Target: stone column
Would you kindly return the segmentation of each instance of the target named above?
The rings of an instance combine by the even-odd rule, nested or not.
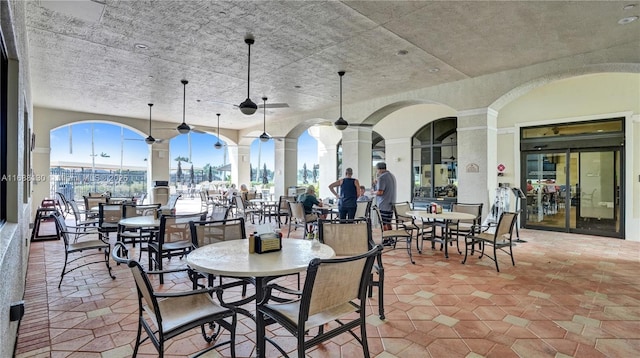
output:
[[[337,175],[336,171],[337,165],[337,144],[342,137],[340,132],[332,126],[319,126],[310,128],[309,132],[318,142],[319,184],[319,191],[317,194],[319,198],[324,198],[332,196],[327,186],[337,179]]]
[[[288,187],[297,185],[297,161],[298,163],[297,152],[298,138],[284,138],[281,140],[275,139],[274,184],[274,198],[276,199],[283,195],[288,195]]]
[[[250,181],[250,146],[246,145],[228,145],[229,163],[231,166],[230,176],[231,174],[231,183],[235,183],[238,188],[243,183],[249,185]]]
[[[149,147],[147,166],[147,194],[149,198],[149,203],[153,203],[156,202],[153,194],[154,181],[170,181],[170,169],[171,159],[169,156],[169,140],[160,143],[156,142],[152,145],[147,146]]]
[[[483,218],[489,212],[490,204],[497,182],[494,169],[497,158],[496,147],[496,137],[495,116],[493,121],[489,120],[486,108],[458,112],[457,129],[458,177],[458,186],[457,201],[461,203],[483,203]]]
[[[342,145],[343,163],[342,167],[343,171],[350,166],[353,170],[353,177],[358,179],[364,185],[369,188],[371,184],[372,172],[372,127],[368,126],[348,126],[342,133]],[[344,173],[339,173],[340,178],[344,176]]]

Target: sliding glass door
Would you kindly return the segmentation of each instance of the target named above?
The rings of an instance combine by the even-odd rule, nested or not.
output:
[[[525,182],[521,187],[526,188],[527,201],[526,214],[526,227],[592,234],[614,237],[621,237],[621,183],[621,152],[619,148],[599,148],[595,149],[573,149],[562,151],[536,152],[522,153],[526,167]]]

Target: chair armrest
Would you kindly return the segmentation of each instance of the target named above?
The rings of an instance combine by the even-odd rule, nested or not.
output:
[[[485,232],[493,227],[496,227],[497,225],[498,224],[490,223],[487,225],[482,225],[478,224],[474,225],[471,225],[470,229],[471,233],[480,232],[480,233]]]
[[[177,297],[182,297],[206,293],[211,295],[214,292],[219,290],[215,288],[205,288],[203,289],[193,290],[189,291],[177,292],[154,292],[154,296],[158,298]]]
[[[277,284],[268,284],[264,289],[264,296],[262,300],[257,304],[262,305],[273,299],[275,301],[282,302],[286,302],[291,301],[297,299],[302,295],[301,291],[294,290],[281,286]],[[285,299],[278,297],[272,296],[272,291],[274,290],[279,291],[284,293],[293,295],[298,297],[290,299]]]

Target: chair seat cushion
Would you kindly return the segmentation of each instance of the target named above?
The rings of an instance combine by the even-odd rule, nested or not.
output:
[[[176,242],[166,242],[162,245],[163,251],[181,250],[193,247],[191,241],[178,241]],[[149,243],[149,246],[153,248],[157,251],[158,250],[158,246],[157,242],[151,242],[153,243]]]
[[[408,232],[404,230],[386,230],[382,232],[382,238],[386,238],[403,237],[412,237],[412,235]]]
[[[340,318],[347,314],[358,311],[356,306],[346,303],[336,306],[335,306],[330,309],[320,312],[309,317],[305,326],[305,330],[320,326]],[[292,324],[297,325],[297,319],[299,315],[300,305],[300,301],[298,300],[292,302],[273,304],[267,304],[266,307],[281,314],[287,318]]]
[[[207,317],[219,314],[221,312],[228,310],[220,306],[213,301],[207,293],[190,295],[177,297],[162,298],[158,300],[158,305],[162,318],[162,327],[165,333],[167,333],[173,330],[192,323]],[[154,313],[150,311],[145,305],[145,309],[151,317],[155,317]],[[153,323],[157,326],[157,322]]]
[[[85,241],[80,241],[75,243],[71,243],[68,245],[67,252],[74,252],[83,250],[94,249],[105,248],[109,248],[109,244],[104,242],[100,240],[89,240]]]
[[[474,239],[474,241],[481,241],[494,245],[498,248],[507,246],[511,245],[511,241],[506,238],[503,240],[499,240],[494,242],[494,234],[492,233],[480,233],[473,236],[467,236]]]

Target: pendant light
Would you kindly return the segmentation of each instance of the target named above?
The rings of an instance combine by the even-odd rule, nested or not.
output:
[[[264,103],[263,108],[263,132],[259,137],[260,141],[265,142],[269,141],[271,138],[266,132],[266,103],[267,97],[262,97],[263,103]]]
[[[257,106],[250,98],[250,58],[251,54],[250,49],[252,44],[256,41],[251,37],[247,37],[244,41],[248,46],[248,69],[247,74],[248,72],[247,81],[247,96],[246,100],[239,105],[239,108],[243,114],[248,115],[253,115],[257,110]]]
[[[146,143],[150,145],[151,145],[156,141],[155,138],[152,137],[151,132],[151,112],[153,104],[154,103],[150,103],[148,104],[149,108],[149,135],[145,140]]]
[[[219,121],[220,117],[220,113],[217,113],[217,133],[218,137],[217,141],[214,145],[215,148],[217,149],[221,149],[222,147],[222,145],[220,141],[219,142],[220,130]]]
[[[334,126],[339,130],[343,130],[347,128],[348,127],[348,123],[342,116],[342,77],[344,76],[345,72],[346,71],[339,71],[338,73],[340,77],[340,115],[339,119],[335,122],[334,121]]]
[[[185,117],[186,97],[186,86],[188,83],[188,81],[183,79],[181,82],[183,85],[183,120],[181,124],[177,127],[178,132],[181,134],[185,134],[189,133],[191,128],[185,122]]]

